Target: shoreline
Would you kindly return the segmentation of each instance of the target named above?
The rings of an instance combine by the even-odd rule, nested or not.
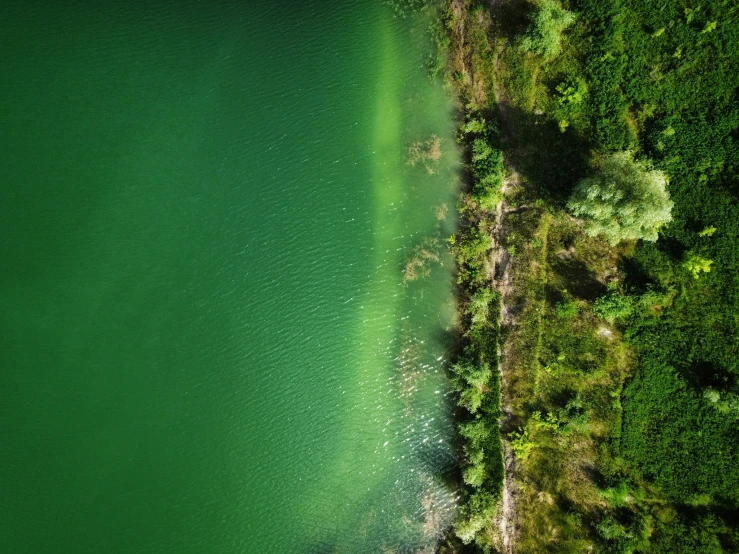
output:
[[[506,309],[503,300],[508,272],[507,251],[503,248],[505,197],[508,185],[505,165],[500,146],[505,139],[496,93],[489,85],[493,82],[493,69],[486,57],[492,53],[492,46],[487,39],[491,24],[488,13],[479,9],[472,13],[462,1],[451,0],[446,4],[445,23],[449,37],[448,67],[456,77],[452,85],[458,112],[458,140],[461,144],[465,162],[459,199],[459,228],[452,241],[451,248],[457,263],[460,331],[461,339],[451,377],[457,384],[459,410],[454,414],[461,444],[460,485],[464,500],[457,520],[440,547],[439,554],[472,551],[474,541],[490,523],[499,520],[500,535],[497,546],[511,553],[508,517],[513,504],[508,477],[513,459],[500,438],[502,372],[499,329]],[[468,399],[476,394],[481,397],[474,403]]]

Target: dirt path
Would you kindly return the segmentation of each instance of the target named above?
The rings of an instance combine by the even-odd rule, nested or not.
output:
[[[503,245],[506,232],[506,218],[511,211],[506,200],[507,193],[511,187],[518,184],[518,176],[514,173],[506,175],[502,188],[502,198],[496,208],[496,226],[494,232],[493,266],[496,274],[493,282],[501,297],[499,320],[501,326],[509,322],[508,311],[506,301],[511,292],[511,259]],[[515,518],[516,506],[515,486],[513,477],[515,473],[515,455],[506,441],[502,438],[504,465],[505,470],[501,502],[501,506],[496,517],[496,524],[500,534],[500,542],[497,546],[501,554],[513,554],[516,534]],[[507,103],[504,100],[504,91],[498,79],[500,63],[501,48],[496,48],[494,60],[494,87],[495,99],[500,117],[502,140],[511,145],[511,136],[512,122]],[[502,345],[498,345],[499,368],[501,375],[501,411],[502,415],[501,428],[510,417],[511,411],[505,393],[506,368],[505,366]],[[489,4],[493,14],[505,0],[495,0]],[[507,173],[512,170],[504,161]]]
[[[510,257],[503,245],[505,234],[505,222],[507,214],[505,196],[506,191],[510,188],[511,180],[505,179],[503,186],[503,198],[499,203],[496,209],[496,226],[494,232],[493,243],[494,247],[492,265],[495,269],[494,274],[493,285],[500,294],[501,301],[500,306],[499,325],[505,325],[509,319],[506,301],[511,291],[510,277],[511,269],[511,262]],[[500,543],[497,547],[502,554],[514,554],[513,545],[515,541],[515,515],[516,503],[514,491],[513,477],[515,470],[515,456],[505,440],[502,436],[502,441],[504,464],[504,478],[501,501],[501,506],[496,516],[496,522],[500,535]],[[499,343],[498,348],[499,370],[501,374],[501,411],[502,415],[501,428],[505,423],[510,417],[510,408],[505,395],[505,388],[506,371],[502,347]]]

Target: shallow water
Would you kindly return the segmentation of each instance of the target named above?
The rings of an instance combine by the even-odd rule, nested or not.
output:
[[[429,82],[422,64],[429,48],[423,16],[399,20],[380,2],[313,3],[263,2],[115,2],[22,3],[0,6],[0,58],[6,78],[0,90],[1,222],[3,386],[0,392],[0,538],[4,552],[179,552],[343,553],[412,552],[429,545],[454,515],[454,494],[442,481],[454,462],[448,386],[444,374],[447,335],[453,319],[452,264],[443,243],[453,229],[456,166],[451,106],[439,83]],[[409,146],[440,136],[441,159],[407,164]],[[426,250],[425,276],[406,282],[402,268]]]

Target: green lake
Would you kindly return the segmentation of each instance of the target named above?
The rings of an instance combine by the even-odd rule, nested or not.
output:
[[[0,144],[3,154],[0,166],[0,328],[3,378],[0,395],[0,550],[5,553],[178,553],[343,554],[414,553],[431,546],[455,513],[455,492],[444,483],[455,462],[452,404],[445,372],[454,317],[453,263],[445,245],[455,226],[458,158],[454,138],[453,105],[439,82],[430,82],[424,64],[430,50],[427,13],[399,19],[381,0],[344,2],[109,1],[29,2],[0,5]]]

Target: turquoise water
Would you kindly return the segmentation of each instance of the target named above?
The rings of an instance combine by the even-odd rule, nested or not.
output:
[[[439,83],[429,83],[422,65],[428,50],[424,16],[398,20],[381,2],[311,3],[261,2],[19,3],[0,7],[0,60],[6,77],[0,90],[1,282],[0,332],[3,338],[3,385],[0,391],[0,541],[3,552],[179,552],[342,553],[413,552],[431,545],[454,514],[454,494],[442,481],[454,461],[448,387],[444,374],[448,331],[453,327],[452,264],[442,243],[454,229],[455,167],[451,105]],[[441,159],[406,163],[413,142],[428,144],[440,138]],[[412,257],[426,257],[419,279],[406,280],[402,269]]]

